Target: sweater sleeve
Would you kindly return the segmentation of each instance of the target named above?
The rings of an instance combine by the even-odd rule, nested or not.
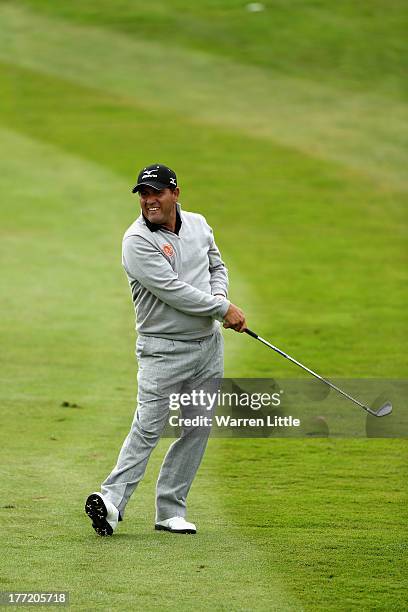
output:
[[[210,231],[211,241],[210,247],[208,253],[209,260],[210,282],[212,293],[214,295],[218,294],[227,297],[228,293],[228,271],[224,263],[221,258],[220,252],[215,242],[212,230],[209,228]]]
[[[123,265],[129,276],[135,279],[150,292],[163,302],[177,310],[189,315],[202,316],[208,316],[222,320],[226,313],[230,304],[228,300],[215,297],[200,290],[178,279],[178,276],[162,253],[152,244],[140,236],[128,236],[123,243]]]

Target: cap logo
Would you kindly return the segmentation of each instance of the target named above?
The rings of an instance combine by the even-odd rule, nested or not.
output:
[[[156,172],[156,174],[152,174],[157,171],[155,170],[145,170],[142,177],[142,180],[146,178],[157,178],[158,176]]]
[[[176,180],[174,178],[170,178],[170,182],[169,180],[170,184],[171,184],[175,186],[176,186]]]
[[[173,246],[167,243],[163,245],[162,249],[165,255],[166,255],[169,257],[173,256],[174,255],[174,251]]]

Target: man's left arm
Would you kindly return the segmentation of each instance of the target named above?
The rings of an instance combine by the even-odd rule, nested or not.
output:
[[[208,251],[209,265],[210,277],[211,293],[214,295],[220,295],[227,298],[228,292],[228,271],[224,263],[221,258],[220,252],[215,242],[212,230],[210,227],[211,237],[211,243]]]
[[[220,252],[215,243],[213,235],[211,230],[211,238],[212,240],[208,255],[209,257],[210,282],[212,294],[220,299],[227,298],[228,286],[228,271],[224,263],[221,258]],[[241,333],[245,330],[247,326],[244,313],[236,306],[230,303],[229,309],[224,316],[224,328],[231,328]]]

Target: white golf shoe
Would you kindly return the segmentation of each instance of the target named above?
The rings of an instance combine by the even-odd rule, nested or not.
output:
[[[168,531],[173,533],[186,534],[195,534],[197,530],[194,524],[186,521],[183,517],[175,516],[155,524],[155,529]]]
[[[112,535],[117,526],[119,518],[119,511],[112,503],[102,496],[102,494],[95,492],[88,496],[85,505],[85,511],[86,513],[92,521],[92,526],[98,535],[103,536],[107,536]]]

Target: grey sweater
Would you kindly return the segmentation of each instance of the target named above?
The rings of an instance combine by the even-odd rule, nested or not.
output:
[[[122,262],[128,278],[136,313],[136,327],[138,334],[181,340],[199,339],[214,333],[219,326],[218,320],[222,320],[231,303],[226,299],[228,286],[228,273],[215,243],[212,230],[202,215],[183,211],[177,203],[177,207],[182,223],[178,235],[166,229],[150,230],[141,214],[125,233],[123,241]],[[215,297],[215,293],[220,295],[225,297]]]

